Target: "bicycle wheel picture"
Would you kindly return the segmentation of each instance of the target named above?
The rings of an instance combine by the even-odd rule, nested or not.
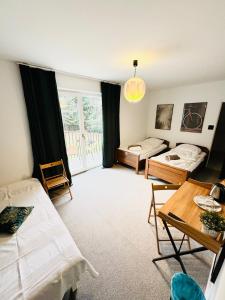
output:
[[[181,125],[181,131],[189,132],[193,132],[198,133],[202,132],[202,129],[205,115],[207,104],[207,102],[200,102],[196,103],[186,103],[184,104],[183,115]]]
[[[183,125],[185,128],[194,129],[200,128],[202,124],[202,118],[200,114],[196,113],[189,113],[191,114],[186,114],[183,119]]]

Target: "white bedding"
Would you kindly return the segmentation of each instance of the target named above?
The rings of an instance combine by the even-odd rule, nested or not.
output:
[[[157,161],[162,163],[168,165],[183,169],[191,172],[197,168],[204,159],[206,155],[206,153],[202,151],[197,155],[193,156],[189,155],[191,156],[186,155],[182,156],[180,151],[179,151],[175,148],[169,151],[157,156],[151,158],[151,160]],[[174,155],[176,154],[181,158],[177,160],[169,160],[171,161],[166,160],[166,156],[169,155]]]
[[[134,154],[140,155],[140,160],[142,160],[150,157],[158,153],[167,148],[167,146],[166,144],[162,144],[158,146],[155,146],[145,143],[144,144],[143,141],[135,143],[137,145],[141,145],[142,147],[142,149],[139,148],[141,147],[136,147],[136,151],[133,147],[131,151],[131,149],[128,149],[129,146],[128,145],[120,146],[119,150],[120,149]]]
[[[87,269],[93,277],[99,275],[82,255],[44,190],[38,180],[34,179],[30,179],[0,188],[0,212],[7,206],[35,206],[32,212],[14,235],[0,234],[0,300],[18,299],[49,300],[61,300],[65,292],[72,287],[75,290],[81,274]]]

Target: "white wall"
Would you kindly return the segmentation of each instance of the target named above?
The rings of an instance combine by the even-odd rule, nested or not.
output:
[[[0,185],[7,184],[22,179],[30,177],[32,172],[32,156],[30,138],[24,98],[23,95],[22,86],[18,66],[14,63],[4,61],[0,61]]]
[[[217,278],[215,283],[214,284],[210,281],[211,277],[211,274],[214,264],[212,264],[210,274],[209,274],[207,286],[205,292],[205,296],[206,300],[224,300],[225,290],[225,284],[224,286],[225,278],[225,262],[223,262],[223,264]],[[216,259],[216,256],[213,258]]]
[[[219,81],[188,86],[167,89],[150,92],[148,99],[149,102],[148,113],[147,135],[166,139],[170,141],[172,148],[176,142],[187,142],[202,145],[210,148],[212,143],[222,101],[225,102],[225,80],[222,81]],[[188,102],[208,102],[202,133],[195,133],[181,132],[180,129],[184,103]],[[157,104],[174,104],[173,116],[172,119],[171,130],[165,130],[155,129],[155,120]],[[208,125],[212,125],[215,125],[214,130],[208,130]]]
[[[84,78],[81,78],[67,74],[60,73],[56,73],[56,77],[57,85],[58,89],[63,88],[61,89],[77,90],[82,91],[95,92],[100,93],[100,85],[99,81],[95,80],[88,79]]]
[[[147,97],[144,97],[144,98],[141,102],[137,103],[130,103],[126,101],[123,95],[123,88],[121,88],[120,111],[120,136],[121,144],[126,145],[128,145],[137,142],[146,138],[146,130],[148,110],[148,101]]]

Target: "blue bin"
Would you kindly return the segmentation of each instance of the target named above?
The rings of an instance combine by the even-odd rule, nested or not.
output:
[[[204,295],[201,289],[198,284],[197,284],[193,278],[183,273],[178,273],[174,274],[171,280],[171,299],[174,300],[206,300]]]

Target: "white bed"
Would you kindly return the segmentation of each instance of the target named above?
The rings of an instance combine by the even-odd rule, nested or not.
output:
[[[167,145],[163,143],[163,144],[155,146],[144,142],[145,141],[141,141],[134,144],[141,145],[141,147],[134,147],[130,149],[129,150],[129,145],[122,145],[118,148],[121,150],[126,151],[133,154],[140,155],[140,160],[143,160],[156,154],[167,148]]]
[[[169,151],[157,156],[151,158],[151,160],[153,160],[164,164],[167,165],[183,169],[188,171],[191,172],[194,170],[204,161],[206,154],[204,151],[202,151],[198,154],[196,156],[182,155],[182,153],[177,147],[173,149],[172,149]],[[181,158],[177,160],[169,160],[171,161],[166,160],[166,156],[168,156],[169,155],[177,155]]]
[[[137,142],[132,145],[122,145],[117,149],[116,154],[116,158],[117,162],[134,167],[137,173],[139,172],[139,168],[145,165],[145,160],[150,157],[157,154],[161,153],[163,151],[168,148],[169,141],[163,140],[156,138],[148,138],[143,141],[141,141]]]
[[[0,188],[0,212],[7,206],[34,206],[32,212],[14,235],[0,234],[0,300],[18,299],[49,300],[61,300],[68,289],[76,290],[80,276],[84,271],[88,270],[93,277],[97,276],[98,274],[91,265],[82,255],[47,195],[43,189],[39,181],[35,179],[29,179]]]
[[[176,147],[160,155],[152,157],[146,160],[145,173],[145,178],[147,179],[149,175],[154,176],[170,183],[177,184],[181,184],[191,176],[196,176],[196,175],[206,163],[209,151],[206,147],[197,145],[178,143]],[[171,155],[178,155],[177,160],[172,159],[170,160],[166,159]]]

